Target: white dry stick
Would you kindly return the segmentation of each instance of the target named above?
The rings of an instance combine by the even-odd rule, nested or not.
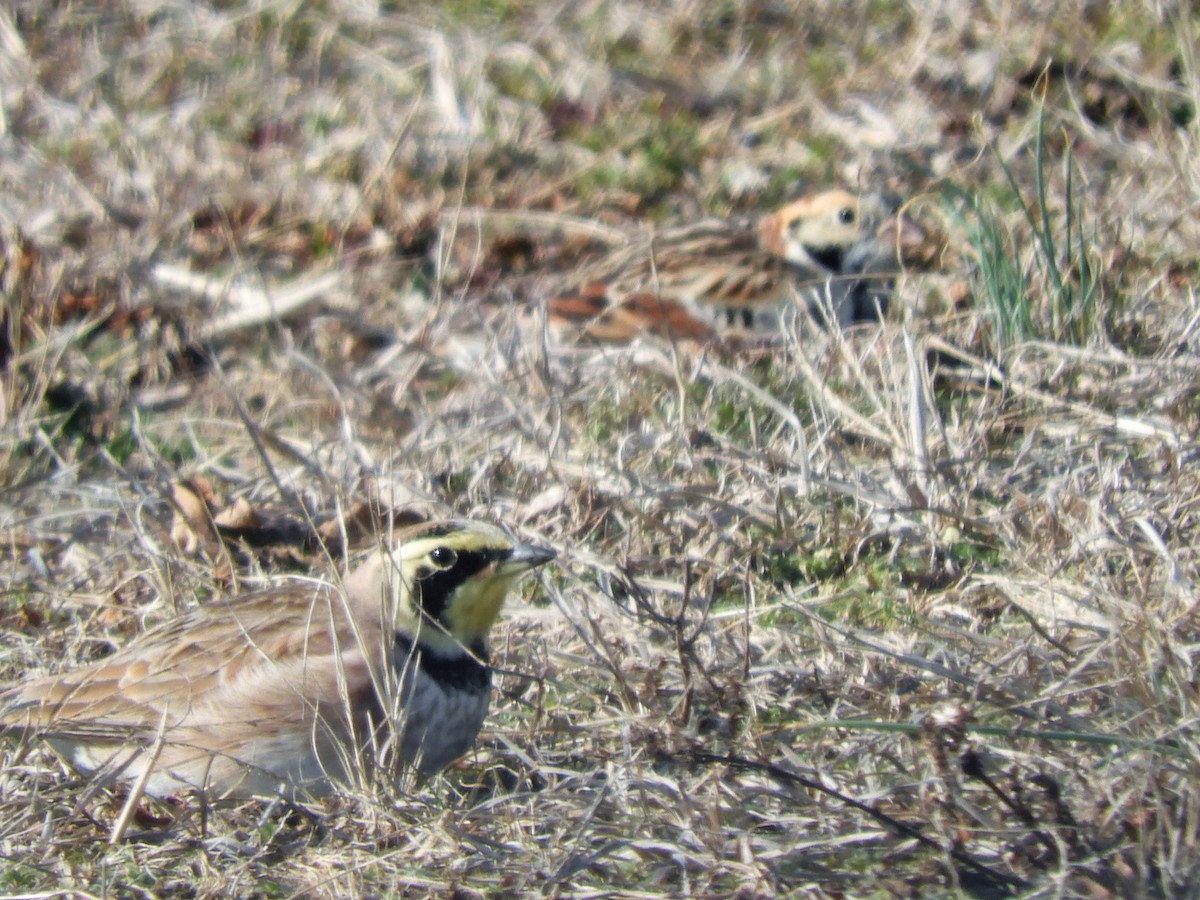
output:
[[[199,340],[210,340],[223,337],[231,333],[252,328],[293,314],[315,300],[342,292],[345,288],[345,273],[333,269],[315,277],[302,277],[285,284],[270,288],[251,287],[195,273],[183,267],[164,263],[154,266],[152,277],[158,285],[195,295],[225,310],[202,327],[196,335]]]
[[[1134,520],[1136,525],[1161,558],[1170,568],[1169,582],[1189,601],[1195,603],[1195,592],[1192,583],[1182,572],[1176,560],[1158,531],[1147,517],[1139,517]]]
[[[612,246],[623,246],[632,243],[638,234],[632,230],[613,227],[594,220],[551,211],[510,209],[496,209],[463,206],[451,210],[449,215],[456,220],[460,218],[472,222],[478,229],[485,226],[504,231],[522,231],[535,230],[596,239]]]
[[[128,796],[110,831],[108,844],[115,847],[123,840],[132,819],[142,798],[154,768],[166,742],[165,736],[168,710],[164,708],[152,747],[147,756],[144,769],[130,789]]]
[[[430,94],[430,101],[448,136],[470,139],[477,137],[482,132],[482,122],[478,110],[468,110],[461,101],[454,65],[454,56],[443,33],[431,30],[427,37]]]
[[[919,362],[909,330],[905,327],[902,332],[908,365],[909,385],[909,433],[910,446],[922,484],[922,489],[928,497],[928,482],[931,471],[927,442],[928,408],[925,387],[924,367]]]

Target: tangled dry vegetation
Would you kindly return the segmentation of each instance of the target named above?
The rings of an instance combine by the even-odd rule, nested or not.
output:
[[[358,524],[393,510],[497,519],[561,551],[561,563],[511,606],[496,640],[501,692],[479,748],[456,770],[421,789],[362,791],[304,809],[145,802],[117,833],[123,795],[80,779],[37,746],[0,745],[0,893],[147,896],[892,896],[1187,896],[1200,889],[1200,743],[1197,730],[1200,354],[1196,21],[1186,4],[1108,3],[631,2],[424,4],[62,4],[25,0],[0,12],[0,239],[4,251],[0,484],[2,670],[8,680],[100,657],[148,626],[215,593],[342,564],[315,536],[361,547]],[[886,326],[741,352],[661,343],[606,348],[551,341],[541,326],[538,291],[582,253],[642,223],[754,210],[828,183],[882,187],[906,197],[930,238],[929,254],[903,276]],[[228,512],[221,534],[179,530],[177,500],[192,496]]]

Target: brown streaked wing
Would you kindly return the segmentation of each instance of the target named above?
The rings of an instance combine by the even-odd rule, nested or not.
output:
[[[668,287],[689,280],[697,264],[709,260],[727,265],[735,260],[757,265],[761,257],[755,231],[741,224],[711,218],[691,225],[665,229],[648,238],[635,241],[621,251],[611,254],[582,275],[583,283],[600,283],[608,285],[610,296],[621,297],[641,291],[653,291],[656,286],[669,294]]]
[[[612,305],[585,326],[584,333],[589,337],[602,342],[617,343],[630,340],[640,334],[653,334],[670,339],[685,340],[706,340],[715,334],[711,327],[691,314],[688,310],[676,302],[643,292],[627,296],[620,302]]]
[[[43,732],[88,734],[119,730],[155,728],[175,725],[211,696],[230,689],[239,680],[252,680],[268,661],[278,665],[331,654],[335,646],[353,647],[357,642],[339,601],[329,588],[315,585],[289,585],[213,602],[154,628],[114,655],[85,668],[20,684],[0,696],[0,726],[32,729]]]
[[[751,308],[775,299],[785,278],[783,262],[760,250],[757,231],[748,223],[711,219],[696,224],[664,230],[650,238],[633,243],[582,272],[582,287],[550,299],[548,307],[551,322],[572,327],[597,341],[620,342],[647,333],[683,339],[705,340],[715,335],[712,325],[687,308],[692,304],[704,304],[716,308]]]

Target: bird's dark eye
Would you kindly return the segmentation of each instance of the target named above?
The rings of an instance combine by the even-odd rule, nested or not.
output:
[[[457,560],[457,554],[452,548],[444,546],[440,546],[433,549],[429,555],[430,560],[440,569],[447,569],[453,566]]]
[[[847,225],[853,224],[855,220],[855,210],[849,207],[843,207],[838,211],[837,216],[840,223]]]

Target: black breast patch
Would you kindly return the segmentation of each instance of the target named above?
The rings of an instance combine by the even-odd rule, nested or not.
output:
[[[807,252],[813,259],[833,272],[841,273],[844,260],[844,248],[836,245],[823,247],[806,247]]]
[[[491,671],[487,647],[481,641],[460,654],[449,657],[443,656],[421,648],[415,648],[412,638],[396,632],[393,653],[393,663],[399,672],[408,667],[415,666],[445,689],[466,690],[472,692],[482,692],[491,689]]]

